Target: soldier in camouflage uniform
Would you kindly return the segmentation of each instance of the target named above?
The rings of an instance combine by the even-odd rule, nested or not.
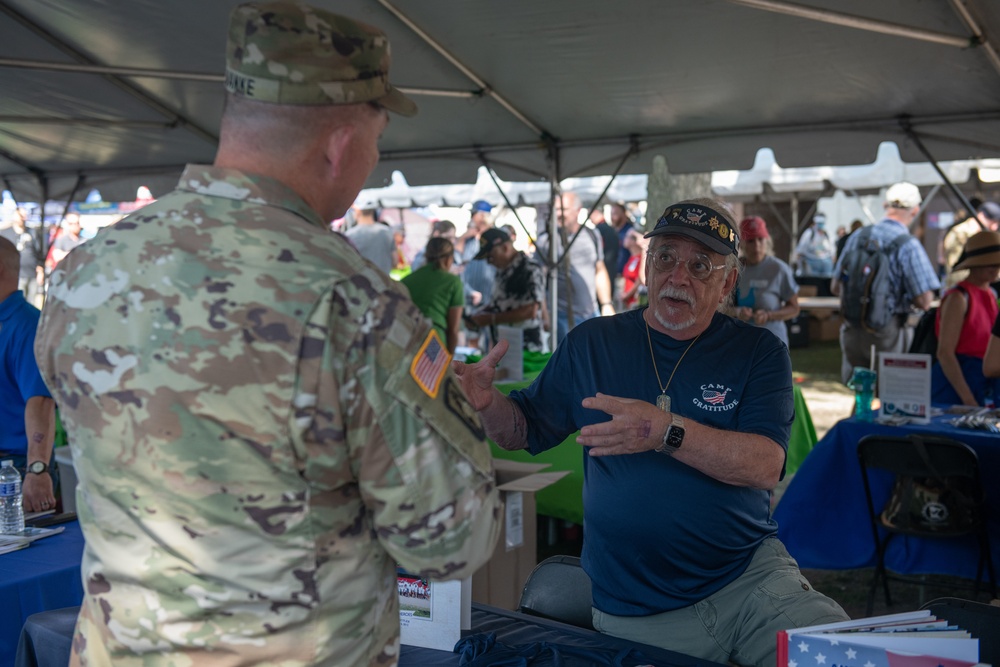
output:
[[[388,120],[386,109],[412,116],[415,105],[387,83],[389,45],[380,31],[324,11],[290,3],[242,5],[233,11],[227,57],[227,103],[215,165],[187,167],[176,190],[106,230],[70,255],[55,271],[35,346],[42,373],[62,408],[79,476],[78,510],[86,541],[82,572],[85,596],[73,644],[74,665],[395,665],[400,652],[396,563],[424,578],[466,578],[489,558],[497,538],[500,504],[482,426],[448,367],[450,358],[428,322],[398,286],[327,228],[327,221],[344,213],[378,159],[376,140]]]

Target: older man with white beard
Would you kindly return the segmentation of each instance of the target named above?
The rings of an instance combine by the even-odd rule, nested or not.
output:
[[[586,321],[571,331],[533,385],[506,397],[492,387],[493,368],[506,349],[502,342],[479,364],[458,367],[456,372],[492,439],[506,449],[548,450],[579,429],[585,467],[583,564],[593,583],[593,625],[603,632],[722,663],[774,665],[777,630],[847,619],[837,603],[814,590],[776,536],[777,525],[770,516],[770,491],[782,477],[793,411],[791,371],[787,349],[773,334],[718,312],[738,282],[738,233],[732,212],[722,202],[701,198],[669,206],[646,237],[651,241],[646,260],[650,305],[646,308]]]

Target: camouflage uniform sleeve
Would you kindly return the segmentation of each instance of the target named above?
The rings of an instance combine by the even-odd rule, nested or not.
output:
[[[395,283],[380,293],[358,279],[334,291],[330,303],[327,339],[322,364],[339,387],[333,400],[338,401],[352,470],[378,540],[390,555],[408,571],[439,580],[468,577],[490,558],[499,532],[501,505],[483,427],[450,370],[450,357],[443,348],[432,355],[438,337],[426,319]],[[354,331],[344,332],[345,317],[358,325]],[[353,313],[362,303],[367,305],[362,313]]]

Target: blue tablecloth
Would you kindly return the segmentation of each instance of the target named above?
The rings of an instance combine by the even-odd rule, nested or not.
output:
[[[36,613],[80,604],[83,597],[80,569],[84,540],[78,522],[65,523],[65,532],[35,541],[27,548],[18,551],[0,555],[0,665],[7,667],[13,664],[20,632],[28,616]]]
[[[953,417],[946,415],[934,419],[930,425],[910,425],[898,427],[847,419],[836,424],[808,455],[782,497],[774,513],[779,526],[778,535],[801,567],[817,569],[846,569],[874,567],[876,553],[868,517],[862,478],[856,452],[857,441],[868,434],[901,435],[916,432],[936,433],[965,442],[976,451],[980,462],[989,511],[989,530],[994,567],[1000,572],[1000,455],[1000,435],[956,428],[945,422]],[[975,579],[979,548],[974,537],[932,540],[909,539],[901,536],[893,539],[886,555],[886,566],[891,571],[907,574],[945,574]],[[871,476],[873,500],[877,508],[883,507],[891,492],[892,475],[875,470]]]

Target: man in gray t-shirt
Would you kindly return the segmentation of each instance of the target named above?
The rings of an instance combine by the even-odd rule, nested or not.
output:
[[[349,239],[361,255],[373,263],[387,275],[393,267],[395,246],[393,233],[389,227],[376,221],[376,209],[353,209],[356,225],[345,232],[345,236]]]
[[[569,329],[583,321],[604,314],[613,315],[614,310],[611,304],[611,283],[604,261],[603,249],[598,233],[594,230],[585,226],[581,229],[579,218],[581,206],[578,196],[574,193],[564,193],[557,199],[555,214],[568,242],[579,232],[579,238],[569,246],[568,256],[556,268],[558,282],[557,343],[564,338]],[[549,234],[540,234],[536,242],[536,258],[549,257]],[[557,260],[564,255],[562,239],[557,238],[555,244]]]

